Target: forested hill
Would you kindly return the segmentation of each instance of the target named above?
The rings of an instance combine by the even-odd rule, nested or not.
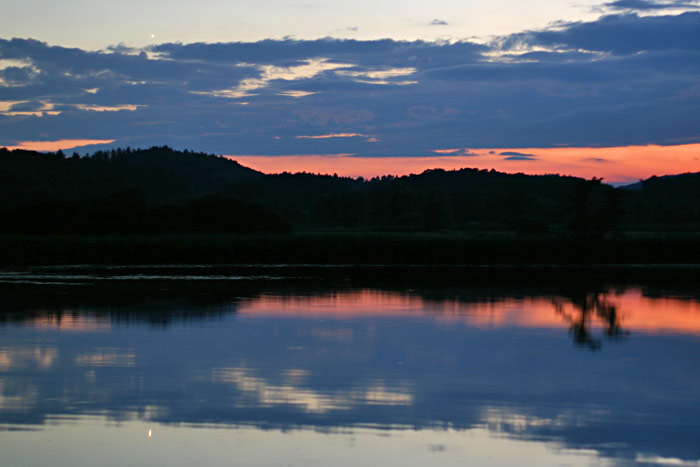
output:
[[[145,150],[118,149],[108,152],[100,151],[89,157],[67,157],[61,152],[48,154],[22,150],[10,151],[0,147],[0,203],[6,207],[43,202],[47,200],[77,201],[107,196],[114,193],[128,193],[142,195],[147,203],[162,204],[179,203],[219,192],[235,181],[262,176],[260,172],[244,167],[232,160],[200,153],[175,151],[167,147],[155,147]]]
[[[596,179],[591,180],[553,175],[534,176],[473,169],[451,171],[429,170],[417,175],[397,177],[387,176],[367,180],[305,173],[265,175],[226,158],[155,146],[145,150],[118,150],[96,153],[89,157],[67,157],[63,154],[0,150],[0,231],[20,233],[131,233],[222,232],[285,232],[291,229],[346,229],[412,231],[506,229],[528,234],[553,230],[602,233],[631,225],[672,225],[687,229],[697,228],[700,218],[699,198],[700,174],[655,178],[645,181],[634,190],[613,188]]]
[[[655,176],[630,186],[622,187],[623,190],[634,191],[629,196],[635,203],[633,211],[637,218],[652,224],[681,224],[700,221],[700,173],[685,173],[685,174],[665,176]]]

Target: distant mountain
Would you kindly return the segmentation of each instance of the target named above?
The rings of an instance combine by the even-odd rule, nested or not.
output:
[[[618,189],[622,190],[633,191],[637,191],[642,189],[643,181],[639,181],[631,184],[619,186]]]
[[[636,217],[650,223],[669,223],[674,224],[692,222],[700,222],[700,172],[675,175],[655,176],[632,185],[633,189],[638,190],[637,202],[639,206],[637,210]]]
[[[694,173],[686,173],[673,175],[653,176],[645,180],[638,182],[645,187],[655,186],[653,187],[669,186],[690,188],[692,190],[697,190],[700,179],[700,172]]]
[[[625,190],[641,190],[645,183],[649,182],[649,184],[668,183],[673,183],[671,184],[680,183],[676,180],[682,180],[681,184],[692,185],[698,183],[698,177],[700,176],[700,172],[695,173],[688,173],[672,175],[653,176],[645,180],[626,185],[619,186],[618,188]]]

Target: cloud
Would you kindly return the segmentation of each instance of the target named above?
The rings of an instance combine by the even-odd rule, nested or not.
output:
[[[278,93],[278,95],[283,96],[295,98],[299,98],[309,96],[317,93],[313,92],[298,90],[283,90]]]
[[[619,54],[625,54],[637,52],[668,51],[677,50],[698,51],[700,42],[700,12],[687,12],[676,16],[639,16],[635,13],[619,14],[605,16],[594,22],[579,22],[565,24],[558,28],[513,35],[506,39],[506,44],[513,45],[519,41],[527,44],[551,47],[565,47],[576,50],[598,51]]]
[[[434,19],[429,23],[429,25],[434,26],[441,26],[448,25],[448,22],[444,21],[445,20],[437,19],[438,18]]]
[[[239,98],[243,98],[256,95],[255,91],[269,87],[270,81],[295,81],[313,78],[319,74],[331,70],[352,67],[350,64],[336,63],[331,63],[324,59],[310,59],[303,63],[292,66],[259,65],[260,76],[256,77],[243,79],[233,89],[225,89],[210,91],[192,91],[192,93],[234,99]],[[286,90],[279,94],[293,97],[302,97],[313,94],[312,92]]]
[[[359,137],[368,139],[372,139],[372,136],[358,133],[331,133],[333,134],[313,135],[299,135],[294,138],[301,139],[319,139],[340,138],[348,138]]]
[[[536,155],[528,153],[523,153],[512,151],[505,151],[498,154],[501,156],[506,156],[505,160],[519,161],[532,160],[536,159]]]
[[[398,66],[402,67],[429,64],[436,65],[453,63],[456,59],[467,60],[478,60],[482,52],[489,50],[486,45],[467,42],[456,42],[447,47],[442,43],[419,41],[409,42],[386,39],[363,41],[347,39],[328,39],[322,39],[305,41],[293,39],[208,44],[204,43],[183,44],[171,43],[152,46],[148,50],[161,58],[176,61],[184,60],[202,63],[247,63],[276,64],[280,66],[291,66],[302,63],[310,59],[331,58],[339,62],[356,64],[361,67],[375,66],[390,67]]]
[[[445,156],[477,156],[482,155],[471,151],[467,148],[450,148],[448,149],[433,149],[432,152]]]
[[[506,157],[505,160],[516,161],[529,161],[534,160],[536,159],[532,157],[514,156],[508,156],[510,157]]]
[[[54,46],[30,39],[0,40],[0,146],[39,140],[115,140],[110,144],[135,147],[161,144],[225,154],[276,155],[353,153],[363,157],[436,156],[435,148],[459,148],[455,154],[470,155],[464,148],[521,148],[569,146],[591,147],[700,142],[700,11],[675,15],[645,16],[629,13],[604,16],[594,21],[558,24],[546,29],[517,33],[484,45],[465,41],[418,41],[321,39],[306,41],[287,39],[246,43],[188,44],[170,43],[135,49],[120,45],[101,52]],[[305,135],[367,135],[362,137],[296,138]],[[507,157],[534,159],[520,154]]]
[[[672,10],[697,9],[700,8],[700,3],[690,0],[691,1],[677,0],[666,1],[646,0],[617,0],[605,3],[601,6],[614,10],[631,11],[638,11],[642,12],[647,11]]]
[[[77,104],[75,107],[78,109],[82,110],[98,112],[113,112],[126,110],[129,111],[133,111],[137,110],[141,106],[130,104],[125,104],[113,106],[105,106],[85,104]]]

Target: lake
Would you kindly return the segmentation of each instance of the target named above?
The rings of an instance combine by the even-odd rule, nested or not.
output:
[[[700,465],[700,294],[698,269],[609,272],[563,270],[447,270],[374,268],[368,272],[349,267],[280,267],[171,266],[30,268],[0,271],[0,452],[2,465],[239,465],[251,466],[440,465]]]

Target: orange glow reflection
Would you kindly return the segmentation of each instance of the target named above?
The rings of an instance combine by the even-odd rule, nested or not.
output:
[[[296,297],[280,296],[264,296],[243,304],[238,311],[241,316],[258,317],[282,316],[333,319],[347,319],[377,317],[427,317],[449,322],[462,322],[470,326],[491,328],[504,327],[554,328],[566,328],[571,324],[566,318],[578,316],[582,311],[572,302],[564,298],[539,297],[520,299],[508,298],[491,302],[471,303],[454,300],[434,301],[396,292],[386,292],[371,290],[360,290],[317,296]],[[655,298],[645,297],[640,290],[635,289],[619,294],[601,294],[594,297],[614,307],[621,326],[626,330],[660,333],[700,334],[700,302],[677,298]],[[591,326],[599,326],[604,324],[592,316]]]
[[[29,323],[33,326],[41,328],[47,328],[56,329],[61,331],[84,332],[88,331],[92,332],[102,330],[108,330],[111,326],[110,322],[104,318],[96,318],[92,317],[66,314],[61,314],[60,316],[50,315],[39,316],[32,319]]]
[[[384,175],[406,175],[436,168],[451,170],[464,168],[493,169],[511,173],[572,175],[585,178],[602,177],[606,183],[619,183],[634,182],[651,176],[700,171],[700,144],[684,144],[686,145],[662,146],[655,145],[593,148],[578,147],[477,149],[473,148],[434,148],[435,156],[415,157],[363,157],[340,154],[272,156],[255,156],[245,155],[227,156],[244,165],[266,173],[297,172],[306,172],[368,178]],[[533,156],[525,160],[509,160],[502,152],[515,152]]]

